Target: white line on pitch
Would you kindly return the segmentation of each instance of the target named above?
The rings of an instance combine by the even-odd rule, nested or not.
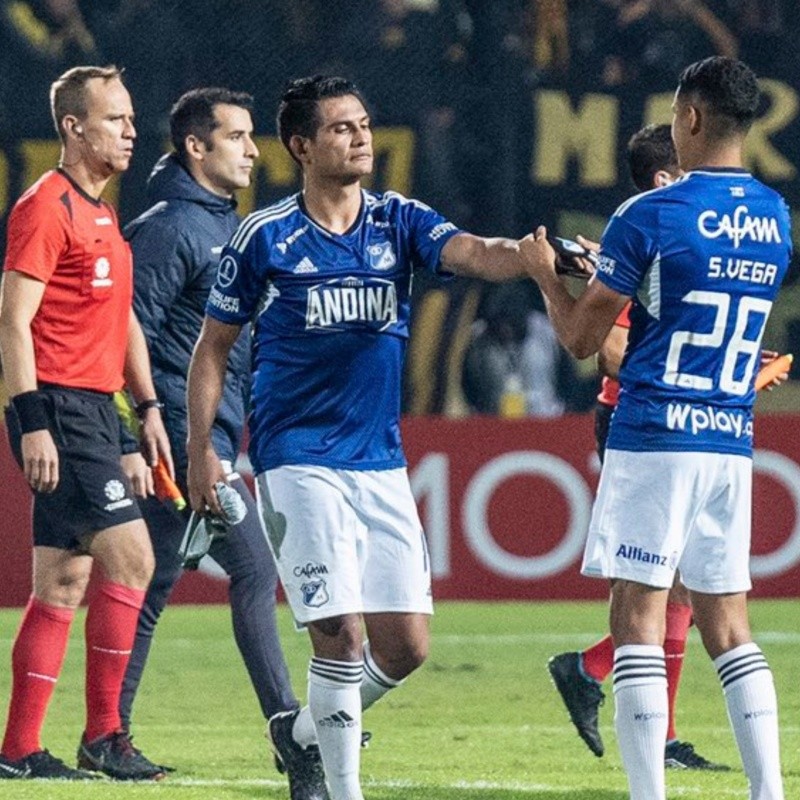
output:
[[[486,791],[512,791],[530,794],[546,792],[589,791],[593,787],[585,786],[572,786],[562,783],[557,784],[531,783],[516,781],[503,782],[495,781],[458,781],[450,783],[430,784],[405,780],[394,780],[382,781],[364,780],[364,787],[421,790],[429,789],[434,790],[451,789],[479,793]],[[157,784],[162,787],[170,786],[205,787],[227,787],[278,788],[285,787],[286,782],[272,779],[213,779],[169,778]],[[707,787],[670,787],[670,794],[678,796],[707,796]],[[745,797],[747,789],[724,789],[717,787],[715,791],[715,797]]]

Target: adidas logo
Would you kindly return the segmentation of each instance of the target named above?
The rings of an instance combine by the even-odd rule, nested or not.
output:
[[[4,761],[0,761],[0,777],[6,777],[19,779],[27,777],[32,774],[30,766],[26,763],[21,768]]]
[[[302,274],[317,273],[318,269],[308,257],[303,257],[294,269],[293,274]]]
[[[317,720],[317,724],[327,727],[346,728],[356,726],[356,720],[344,711],[341,710],[327,717]]]

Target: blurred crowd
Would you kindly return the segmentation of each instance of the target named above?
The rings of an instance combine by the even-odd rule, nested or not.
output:
[[[794,82],[800,71],[797,41],[800,23],[796,0],[415,0],[200,0],[190,3],[173,0],[0,0],[0,140],[53,137],[46,88],[66,68],[81,63],[122,65],[136,106],[139,135],[165,138],[168,107],[186,89],[200,85],[224,85],[254,94],[256,132],[272,134],[274,110],[287,79],[317,72],[336,72],[356,80],[371,101],[376,125],[409,125],[417,132],[413,192],[457,223],[477,232],[506,229],[514,193],[497,194],[496,186],[511,186],[526,169],[491,156],[507,147],[514,130],[508,115],[526,114],[531,87],[577,83],[583,91],[622,90],[627,86],[644,86],[653,91],[670,91],[682,66],[711,54],[741,57],[760,73]],[[497,410],[497,385],[487,388],[486,373],[504,348],[503,358],[527,366],[524,343],[534,341],[545,356],[537,360],[525,412],[552,414],[591,401],[591,390],[563,398],[563,386],[571,377],[541,324],[541,301],[534,296],[511,331],[502,315],[491,316],[504,305],[484,295],[471,336],[464,383],[466,407],[476,410]]]
[[[512,78],[533,82],[576,77],[608,88],[635,82],[671,85],[682,65],[712,53],[738,57],[776,77],[795,74],[799,57],[794,44],[800,25],[794,0],[492,0],[347,0],[338,4],[323,0],[235,0],[182,3],[177,0],[1,0],[0,39],[3,125],[33,126],[37,112],[20,86],[41,87],[71,64],[109,61],[125,66],[138,103],[155,115],[140,112],[141,125],[164,125],[163,112],[170,99],[190,85],[214,83],[235,85],[254,93],[271,110],[287,77],[330,69],[359,79],[385,125],[423,120],[435,140],[438,129],[452,125],[456,107],[486,82],[485,64],[511,61]]]

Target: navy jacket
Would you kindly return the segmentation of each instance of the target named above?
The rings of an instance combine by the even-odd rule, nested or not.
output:
[[[154,205],[124,228],[124,234],[132,246],[134,261],[134,307],[147,341],[158,399],[165,404],[164,417],[180,482],[184,484],[187,464],[186,447],[187,432],[186,381],[190,359],[203,322],[207,297],[214,282],[222,248],[237,228],[239,221],[234,201],[214,194],[201,187],[182,166],[174,154],[168,154],[157,162],[148,181],[148,200]],[[220,458],[234,461],[240,446],[249,395],[250,375],[249,331],[243,330],[230,355],[223,394],[212,433],[214,446]]]

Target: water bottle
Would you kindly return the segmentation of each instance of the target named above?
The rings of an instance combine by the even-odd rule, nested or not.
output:
[[[226,482],[218,481],[215,485],[217,496],[223,512],[223,518],[215,522],[221,523],[225,526],[234,526],[242,522],[247,513],[247,506],[238,491]]]

